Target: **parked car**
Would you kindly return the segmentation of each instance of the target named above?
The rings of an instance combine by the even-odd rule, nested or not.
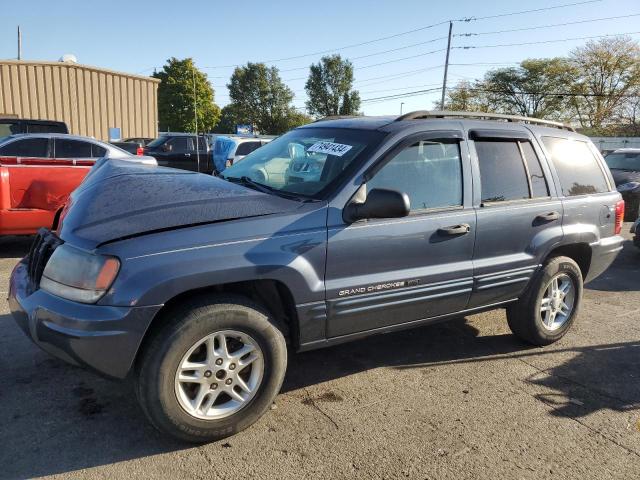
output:
[[[640,216],[634,223],[631,228],[630,233],[634,234],[633,239],[634,245],[639,248],[640,248]]]
[[[605,160],[612,174],[618,190],[622,195],[625,201],[626,221],[633,221],[640,216],[640,149],[634,148],[622,148],[606,155]]]
[[[216,171],[219,173],[223,171],[228,167],[242,160],[247,155],[271,141],[274,137],[265,137],[245,136],[230,135],[226,136],[216,136],[213,152],[213,158]]]
[[[604,161],[588,138],[560,124],[527,118],[455,112],[416,112],[397,117],[355,118],[316,122],[293,130],[252,153],[217,177],[163,168],[149,170],[106,162],[73,193],[56,232],[43,230],[10,277],[9,305],[17,324],[39,346],[57,356],[115,378],[132,378],[144,412],[157,429],[183,440],[199,442],[227,437],[249,426],[268,410],[281,386],[287,365],[287,346],[299,351],[329,346],[375,334],[410,328],[495,308],[506,308],[508,324],[516,336],[537,346],[557,342],[574,323],[582,302],[583,284],[603,273],[621,250],[624,204]],[[304,154],[318,162],[323,155],[321,175],[282,184],[260,175],[274,161],[283,176],[283,158],[290,163]]]
[[[123,140],[123,142],[132,143],[136,143],[143,147],[147,145],[149,143],[154,140],[154,138],[144,137],[134,137],[130,138],[127,138]]]
[[[141,143],[125,141],[113,141],[115,142],[110,142],[110,144],[128,152],[129,154],[134,155],[143,155],[143,146]]]
[[[193,134],[177,133],[164,133],[143,147],[142,155],[148,155],[156,158],[158,165],[168,167],[211,174],[213,171],[213,164],[207,140],[204,135],[199,135],[196,142],[196,136]],[[196,151],[196,143],[198,147]]]
[[[0,118],[0,138],[15,134],[28,133],[69,133],[66,123],[59,121],[32,119],[6,118]]]
[[[0,139],[0,235],[11,235],[34,234],[41,227],[55,228],[59,215],[69,195],[80,183],[94,163],[100,157],[124,159],[149,164],[155,164],[155,159],[148,157],[133,157],[128,153],[114,146],[91,138],[62,134],[17,134]]]

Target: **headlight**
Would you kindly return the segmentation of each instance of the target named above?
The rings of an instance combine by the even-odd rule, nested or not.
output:
[[[622,184],[617,187],[618,192],[625,192],[634,190],[640,187],[640,182],[627,182],[629,183]]]
[[[55,250],[46,265],[40,283],[42,289],[59,297],[83,303],[95,303],[104,295],[113,282],[120,268],[120,261],[115,257],[88,253],[68,245],[64,244]]]

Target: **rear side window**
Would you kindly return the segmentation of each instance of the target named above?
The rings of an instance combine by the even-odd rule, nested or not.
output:
[[[14,134],[21,133],[19,124],[16,122],[0,122],[0,137],[8,136]]]
[[[261,142],[244,142],[239,144],[236,151],[236,155],[247,155],[255,150],[261,146]]]
[[[26,125],[27,133],[67,133],[67,129],[61,124],[55,123],[27,123]]]
[[[0,149],[0,155],[5,156],[28,157],[47,158],[48,142],[48,138],[30,138],[28,139],[18,140],[6,145]]]
[[[542,137],[543,142],[550,155],[558,174],[564,196],[571,196],[600,193],[609,191],[609,187],[604,174],[595,156],[589,148],[587,142],[554,137]]]
[[[63,139],[55,139],[55,158],[92,158],[91,148],[92,144],[87,142],[75,140]]]
[[[104,157],[107,151],[106,148],[99,146],[100,145],[91,144],[91,157],[96,158],[100,157]]]
[[[493,202],[526,199],[530,197],[526,171],[517,141],[483,141],[474,142],[478,157],[481,179],[482,202]]]

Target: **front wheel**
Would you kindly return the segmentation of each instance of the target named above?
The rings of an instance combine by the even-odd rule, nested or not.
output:
[[[247,299],[234,297],[199,298],[166,313],[167,323],[155,333],[143,352],[137,368],[137,388],[140,404],[153,425],[161,431],[182,440],[193,442],[206,442],[228,437],[251,425],[267,410],[281,387],[286,369],[287,353],[284,336],[267,313]]]
[[[548,345],[562,338],[575,320],[582,302],[583,286],[583,278],[579,267],[573,259],[567,257],[559,256],[550,259],[532,281],[523,297],[517,302],[507,307],[507,318],[509,326],[513,333],[520,338],[535,345]]]

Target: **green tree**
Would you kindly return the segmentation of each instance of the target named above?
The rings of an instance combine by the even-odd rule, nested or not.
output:
[[[494,111],[490,105],[482,83],[477,81],[473,83],[468,81],[460,81],[457,85],[447,90],[445,100],[445,110],[454,111],[483,112],[489,113]],[[439,100],[434,103],[434,110],[440,110],[440,102]]]
[[[232,75],[228,86],[231,102],[226,108],[226,115],[225,122],[232,121],[233,125],[240,123],[252,124],[261,134],[282,134],[294,126],[299,116],[295,109],[291,104],[295,94],[281,81],[277,67],[268,67],[262,63],[249,63],[245,66],[236,68]]]
[[[577,48],[571,52],[570,60],[577,72],[576,78],[573,83],[571,105],[581,126],[594,133],[606,130],[607,126],[616,123],[620,117],[624,117],[626,109],[633,109],[634,95],[640,94],[640,44],[629,37],[617,37],[588,42],[585,46]]]
[[[540,118],[561,118],[566,117],[567,102],[566,97],[558,94],[568,90],[576,75],[575,70],[567,60],[562,58],[552,58],[548,59],[528,59],[521,62],[519,66],[492,70],[486,73],[483,81],[479,83],[478,88],[483,89],[487,97],[487,102],[491,109],[504,113]]]
[[[195,132],[196,128],[195,113],[197,110],[197,125],[198,131],[211,131],[220,118],[220,108],[214,103],[214,90],[208,81],[207,76],[196,68],[192,59],[188,58],[181,60],[171,57],[160,72],[154,72],[153,77],[161,80],[158,89],[158,104],[159,126],[161,130]],[[194,80],[195,82],[195,103],[194,100]]]
[[[311,65],[308,79],[305,85],[305,89],[309,98],[306,103],[307,109],[311,115],[321,117],[339,115],[357,115],[360,107],[360,97],[358,91],[352,90],[353,84],[353,66],[349,60],[343,60],[339,54],[322,57],[319,63]]]

